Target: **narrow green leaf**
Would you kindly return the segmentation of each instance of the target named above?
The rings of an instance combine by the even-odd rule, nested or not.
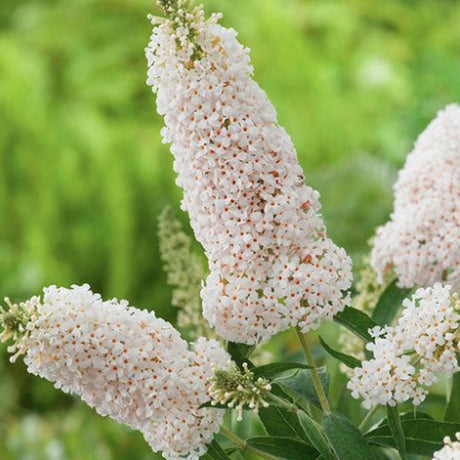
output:
[[[266,408],[260,408],[258,414],[268,434],[306,441],[308,441],[308,437],[305,434],[299,422],[298,416],[293,412],[291,412],[282,407],[275,406],[271,406]]]
[[[376,459],[367,441],[359,430],[347,419],[341,416],[334,414],[325,414],[323,417],[324,430],[333,448],[336,455],[339,460],[355,460],[359,459],[374,460]]]
[[[361,363],[358,359],[350,355],[345,354],[337,351],[328,346],[326,342],[320,337],[319,338],[320,342],[326,351],[328,353],[335,358],[347,366],[353,369],[354,368],[358,367],[362,364]]]
[[[448,403],[444,416],[444,421],[455,422],[460,422],[460,372],[454,374],[452,381],[452,386]]]
[[[335,316],[334,320],[345,327],[365,341],[369,342],[373,340],[368,331],[377,325],[375,321],[363,312],[352,307],[348,306],[340,313]]]
[[[213,440],[211,444],[208,447],[206,454],[205,454],[200,458],[203,460],[232,460],[229,456],[222,448],[217,442],[216,440]]]
[[[333,454],[330,446],[327,440],[322,431],[322,429],[306,412],[300,411],[298,415],[298,418],[303,429],[306,435],[311,443],[318,451],[325,460],[335,460],[335,456]]]
[[[268,436],[266,437],[256,437],[248,439],[246,442],[249,446],[253,447],[261,451],[275,456],[281,459],[290,460],[303,460],[316,459],[318,452],[311,446],[303,442],[288,438],[276,436]]]
[[[252,368],[251,370],[254,374],[254,378],[263,377],[270,379],[275,377],[279,374],[289,370],[298,369],[308,369],[311,367],[306,364],[301,363],[285,362],[281,362],[277,363],[273,363],[257,367]]]
[[[232,342],[228,342],[227,346],[227,350],[231,357],[234,362],[240,367],[241,367],[244,362],[247,362],[249,368],[254,367],[248,357],[255,348],[254,344],[251,346],[243,344]]]
[[[395,443],[397,449],[400,454],[402,460],[404,460],[407,458],[406,451],[406,443],[405,436],[402,425],[397,405],[396,407],[387,406],[387,410],[388,424],[394,439]]]
[[[305,410],[308,410],[308,404],[311,402],[320,408],[320,404],[314,388],[310,370],[298,371],[295,375],[288,378],[278,379],[273,382],[273,386],[276,386],[294,402],[300,407]],[[327,395],[329,384],[329,374],[325,368],[319,368],[318,371],[321,382]]]
[[[443,444],[443,438],[446,436],[454,437],[455,433],[460,431],[460,423],[442,422],[423,418],[407,419],[403,417],[401,421],[402,428],[406,439],[406,449],[408,454],[432,456],[434,452],[442,448]],[[397,447],[388,424],[383,424],[365,435],[367,439],[374,444],[392,447]]]
[[[373,312],[372,317],[377,324],[381,326],[390,325],[394,319],[403,301],[410,293],[412,289],[408,288],[399,288],[397,285],[397,280],[393,280],[386,288],[382,294]]]

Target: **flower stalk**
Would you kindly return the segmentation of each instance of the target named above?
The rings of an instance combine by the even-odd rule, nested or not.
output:
[[[298,339],[308,364],[311,368],[310,370],[312,377],[313,384],[319,400],[322,409],[325,414],[330,414],[331,412],[328,400],[320,379],[315,362],[310,351],[310,349],[304,335],[299,327],[296,327],[296,331]]]

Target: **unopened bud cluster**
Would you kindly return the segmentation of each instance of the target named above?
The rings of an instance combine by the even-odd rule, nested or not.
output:
[[[29,300],[18,304],[14,304],[7,298],[5,299],[6,307],[0,306],[0,326],[4,329],[0,334],[1,342],[11,341],[12,343],[8,348],[8,352],[13,354],[10,358],[10,362],[15,362],[18,356],[24,354],[27,350],[27,344],[37,318],[38,307],[40,303],[39,297],[34,297]]]
[[[237,420],[241,422],[243,409],[246,407],[257,412],[260,406],[264,407],[268,407],[267,399],[271,390],[271,384],[267,379],[260,377],[254,380],[254,375],[248,367],[247,363],[243,363],[242,371],[235,366],[229,370],[223,369],[216,369],[214,377],[210,379],[211,385],[209,389],[209,393],[212,399],[211,403],[214,405],[221,404],[237,410]]]
[[[158,229],[159,249],[168,284],[173,287],[171,304],[179,309],[177,317],[177,324],[182,333],[190,339],[194,340],[201,336],[210,338],[214,335],[202,313],[201,299],[200,295],[201,285],[207,273],[202,258],[192,251],[192,238],[185,233],[178,220],[167,206],[160,215],[158,221]]]

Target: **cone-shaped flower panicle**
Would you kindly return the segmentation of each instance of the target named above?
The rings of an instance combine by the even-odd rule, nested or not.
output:
[[[372,256],[372,265],[381,277],[389,270],[394,270],[400,285],[406,287],[431,285],[437,281],[445,281],[458,289],[460,285],[460,105],[451,104],[442,110],[419,137],[402,170],[394,187],[395,195],[394,210],[388,223],[378,229]]]
[[[226,367],[230,358],[217,341],[197,340],[192,350],[171,325],[150,312],[130,307],[126,301],[104,301],[86,285],[69,289],[50,287],[45,289],[42,301],[37,297],[8,311],[0,311],[0,319],[5,329],[4,338],[13,338],[19,351],[25,353],[24,361],[30,373],[46,378],[65,392],[75,394],[101,414],[142,432],[154,451],[161,451],[167,459],[198,459],[203,453],[222,423],[222,411],[198,407],[210,399],[208,391],[214,367]],[[14,315],[24,324],[24,318],[29,318],[24,334],[14,336],[8,328],[18,323],[11,320]],[[9,324],[4,318],[10,314]]]
[[[319,193],[304,184],[304,177],[294,146],[284,129],[278,125],[276,113],[266,95],[253,80],[248,50],[237,41],[236,32],[218,25],[219,15],[214,15],[205,22],[202,8],[190,8],[187,12],[156,23],[146,53],[148,61],[148,83],[157,95],[157,111],[164,116],[166,126],[162,131],[163,141],[171,144],[178,185],[184,189],[183,207],[189,214],[196,237],[204,247],[209,260],[210,272],[202,291],[204,316],[224,339],[251,344],[256,343],[294,325],[300,325],[303,331],[317,327],[320,321],[331,318],[345,306],[351,281],[351,263],[345,251],[328,239],[320,212]]]
[[[438,451],[434,453],[433,460],[460,460],[460,432],[456,434],[456,440],[453,441],[450,437],[444,437],[444,447]]]
[[[362,362],[361,367],[355,368],[348,386],[354,398],[364,398],[363,406],[367,408],[380,404],[394,405],[410,400],[417,406],[426,396],[428,387],[438,380],[437,374],[450,376],[459,371],[458,360],[460,353],[460,301],[457,294],[453,294],[451,287],[436,283],[433,287],[417,290],[411,299],[406,299],[403,303],[403,311],[396,327],[379,328],[369,331],[374,337],[374,342],[367,345],[367,349],[373,353],[373,358]]]

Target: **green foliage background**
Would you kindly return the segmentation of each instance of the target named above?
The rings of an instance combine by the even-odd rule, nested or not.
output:
[[[159,261],[156,234],[156,217],[167,202],[178,206],[181,194],[174,184],[171,157],[160,139],[161,120],[156,113],[153,96],[145,84],[145,65],[143,53],[151,28],[145,14],[156,11],[150,0],[0,0],[0,296],[22,299],[38,293],[45,284],[89,283],[106,297],[127,297],[135,306],[153,309],[172,321],[176,313],[169,307],[170,293]],[[224,12],[224,24],[238,29],[241,41],[251,48],[256,77],[279,111],[279,119],[293,137],[309,183],[320,191],[330,235],[350,252],[357,266],[375,226],[385,221],[391,208],[391,186],[418,133],[443,105],[460,100],[460,2],[450,0],[204,0],[208,9]],[[141,436],[93,414],[88,408],[53,389],[51,384],[26,375],[22,365],[8,366],[4,346],[0,366],[0,459],[73,459],[153,459]]]

